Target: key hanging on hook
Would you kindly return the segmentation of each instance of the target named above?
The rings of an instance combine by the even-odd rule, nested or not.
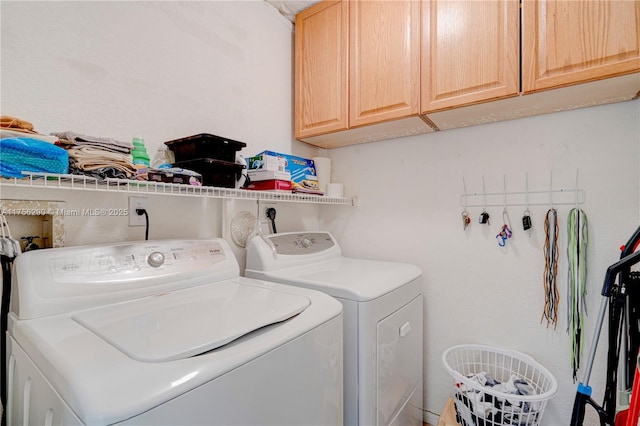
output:
[[[499,246],[504,247],[508,238],[511,238],[512,234],[510,227],[510,221],[507,210],[507,202],[506,181],[506,177],[503,173],[503,215],[503,224],[500,231],[496,236]]]
[[[485,224],[490,225],[490,217],[486,210],[486,193],[484,176],[482,176],[483,199],[483,210],[481,214],[480,213],[479,222],[481,224]]]
[[[480,214],[479,221],[480,224],[485,224],[490,225],[490,217],[486,210],[482,210],[484,211]]]
[[[461,214],[463,225],[463,230],[466,230],[469,225],[470,225],[471,221],[467,209],[467,194],[466,183],[463,176],[462,180],[463,180],[464,197],[465,201],[464,202],[464,206],[463,210]]]
[[[506,244],[507,239],[512,237],[512,233],[508,225],[504,224],[501,229],[499,233],[495,236],[498,241],[498,245],[503,248]]]
[[[530,216],[530,212],[527,208],[523,214],[522,220],[523,230],[527,231],[531,229],[532,227],[532,221]]]
[[[525,187],[526,189],[526,208],[523,214],[522,221],[523,230],[527,231],[531,229],[532,227],[532,222],[529,209],[529,200],[528,177],[528,172],[526,175]]]
[[[512,238],[512,232],[510,228],[510,222],[509,218],[508,213],[505,206],[503,213],[503,220],[504,224],[499,232],[496,236],[496,238],[500,247],[505,247],[507,239]]]
[[[464,210],[463,210],[461,215],[462,217],[463,226],[463,230],[467,230],[465,229],[470,225],[471,221],[469,217],[469,215],[466,209]]]

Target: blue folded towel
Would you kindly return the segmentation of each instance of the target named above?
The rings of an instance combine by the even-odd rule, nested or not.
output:
[[[22,171],[33,172],[64,174],[68,173],[69,160],[67,151],[64,149],[50,143],[41,140],[25,137],[10,138],[0,139],[0,175],[6,177],[24,178]]]

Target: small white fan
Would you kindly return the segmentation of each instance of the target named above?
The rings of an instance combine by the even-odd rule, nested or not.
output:
[[[232,240],[237,245],[241,247],[246,247],[247,239],[253,234],[256,224],[257,219],[250,211],[241,211],[235,215],[231,221],[230,228]]]

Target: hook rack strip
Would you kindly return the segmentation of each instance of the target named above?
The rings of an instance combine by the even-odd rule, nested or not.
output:
[[[514,206],[523,206],[521,207],[540,205],[569,205],[584,204],[585,200],[585,194],[584,190],[576,189],[556,189],[554,190],[526,191],[515,192],[479,193],[465,193],[460,196],[460,205],[463,207],[495,207]],[[470,200],[474,200],[477,196],[481,202],[470,202]],[[550,202],[550,195],[553,200]]]

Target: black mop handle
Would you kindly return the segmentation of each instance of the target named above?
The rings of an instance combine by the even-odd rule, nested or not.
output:
[[[607,414],[591,397],[591,387],[588,385],[597,347],[601,329],[603,323],[607,305],[607,298],[610,298],[615,277],[623,270],[628,268],[640,261],[640,251],[635,252],[628,255],[626,253],[635,249],[636,243],[640,236],[640,228],[639,227],[627,244],[622,254],[625,257],[608,267],[605,276],[603,287],[601,293],[604,297],[601,304],[596,328],[593,339],[589,356],[585,370],[583,382],[579,383],[573,408],[570,426],[582,426],[584,421],[586,404],[589,404],[595,409],[599,417],[601,425],[605,425],[607,421]]]
[[[634,233],[627,243],[623,246],[621,255],[621,259],[634,252],[636,247],[636,246],[640,244],[640,227],[638,227],[638,228]]]
[[[611,293],[612,284],[616,275],[623,269],[634,265],[640,261],[640,251],[637,251],[623,258],[614,264],[608,267],[606,272],[603,286],[601,294],[606,297],[610,297]]]
[[[599,325],[595,331],[590,353],[585,370],[584,378],[581,385],[587,386],[588,384],[600,334],[601,326],[603,323],[607,305],[607,300],[611,295],[611,291],[615,278],[622,270],[640,262],[640,251],[637,251],[623,258],[617,262],[609,266],[607,269],[601,294],[606,298],[602,300],[597,323]]]

